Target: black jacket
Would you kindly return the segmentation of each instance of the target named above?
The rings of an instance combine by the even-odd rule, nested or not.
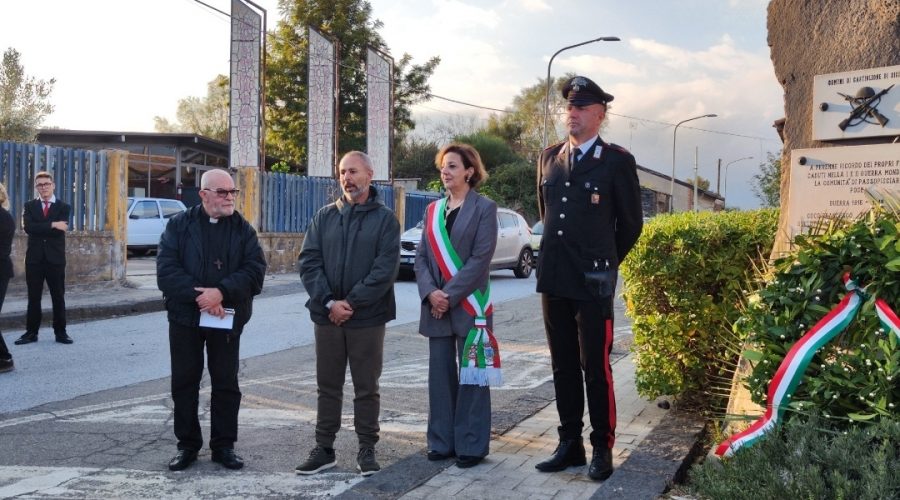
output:
[[[375,189],[370,187],[369,197],[364,204],[350,205],[341,199],[320,209],[314,217],[305,235],[299,259],[299,271],[305,288],[309,295],[307,305],[313,322],[322,325],[330,324],[326,303],[330,300],[346,300],[353,309],[353,316],[343,325],[348,328],[360,328],[383,325],[397,317],[393,287],[399,268],[400,238],[400,225],[394,213],[384,205]]]
[[[15,230],[15,223],[9,211],[0,206],[0,278],[12,278],[14,274],[12,261],[10,256],[12,243],[14,238]],[[4,297],[0,297],[1,302]]]
[[[171,218],[163,234],[158,247],[157,266],[157,283],[164,296],[169,322],[196,328],[199,324],[199,308],[195,300],[199,293],[193,288],[215,286],[223,292],[223,307],[235,309],[234,330],[239,332],[252,316],[252,298],[261,292],[267,264],[255,230],[238,212],[228,217],[219,218],[219,224],[228,224],[227,250],[223,258],[228,274],[218,284],[202,283],[200,278],[205,275],[206,250],[203,246],[201,223],[208,217],[199,204]]]
[[[23,227],[28,236],[25,261],[27,265],[40,264],[44,262],[55,265],[66,265],[65,246],[65,240],[66,232],[51,227],[52,222],[59,221],[69,222],[70,206],[57,198],[55,202],[50,205],[47,216],[43,216],[43,205],[41,200],[37,199],[30,200],[24,204],[23,219]]]
[[[592,270],[595,261],[602,267],[609,263],[610,269],[615,270],[636,242],[641,232],[643,221],[639,182],[634,157],[620,146],[604,143],[599,137],[580,161],[570,171],[569,144],[565,142],[549,147],[542,152],[537,169],[539,208],[544,227],[537,271],[537,291],[563,297],[580,300],[592,300],[584,282],[584,272]]]

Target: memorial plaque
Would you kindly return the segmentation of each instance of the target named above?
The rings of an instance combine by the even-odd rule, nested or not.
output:
[[[790,186],[788,214],[790,237],[806,231],[823,218],[845,215],[856,216],[871,208],[866,188],[900,190],[900,144],[879,144],[872,145],[792,150],[791,155]]]
[[[900,65],[862,70],[820,75],[814,77],[812,112],[813,126],[813,139],[822,141],[871,137],[900,135]]]

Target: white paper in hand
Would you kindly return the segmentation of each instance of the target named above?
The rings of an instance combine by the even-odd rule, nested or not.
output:
[[[229,330],[233,328],[234,310],[230,308],[225,308],[226,314],[223,319],[203,311],[201,311],[199,326],[204,327],[222,329],[227,329]]]

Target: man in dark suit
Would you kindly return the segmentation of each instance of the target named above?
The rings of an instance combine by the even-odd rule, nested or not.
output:
[[[51,296],[53,312],[53,328],[57,342],[65,344],[74,343],[66,331],[66,317],[64,293],[66,259],[65,252],[65,234],[68,229],[70,206],[55,197],[53,177],[49,172],[41,171],[35,175],[34,185],[39,197],[25,203],[23,217],[24,231],[28,234],[28,238],[25,262],[28,299],[26,321],[26,332],[14,343],[20,345],[37,341],[42,315],[41,304],[44,282],[46,282]]]
[[[591,80],[577,75],[565,84],[562,94],[567,101],[568,140],[552,146],[542,152],[537,168],[539,210],[545,226],[537,276],[537,291],[541,293],[546,334],[550,350],[557,406],[560,419],[558,447],[549,459],[536,465],[538,471],[551,472],[587,463],[582,439],[585,387],[592,430],[590,438],[594,454],[588,472],[591,479],[604,480],[613,473],[612,456],[615,434],[616,411],[610,360],[613,337],[613,296],[618,266],[639,237],[642,227],[642,210],[635,158],[622,147],[605,143],[598,134],[606,115],[607,105],[613,98]]]

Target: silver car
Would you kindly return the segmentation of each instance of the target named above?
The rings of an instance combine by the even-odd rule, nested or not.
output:
[[[498,208],[498,231],[496,248],[491,263],[491,270],[511,269],[517,278],[528,278],[531,274],[534,267],[534,253],[531,246],[531,230],[523,217],[514,211],[503,208]],[[412,273],[415,260],[417,246],[420,242],[424,222],[420,221],[415,227],[408,230],[401,235],[401,260],[400,264],[401,272]]]
[[[127,219],[127,250],[135,255],[144,255],[150,250],[155,250],[170,218],[186,209],[185,205],[179,200],[156,198],[136,198],[128,197]]]

